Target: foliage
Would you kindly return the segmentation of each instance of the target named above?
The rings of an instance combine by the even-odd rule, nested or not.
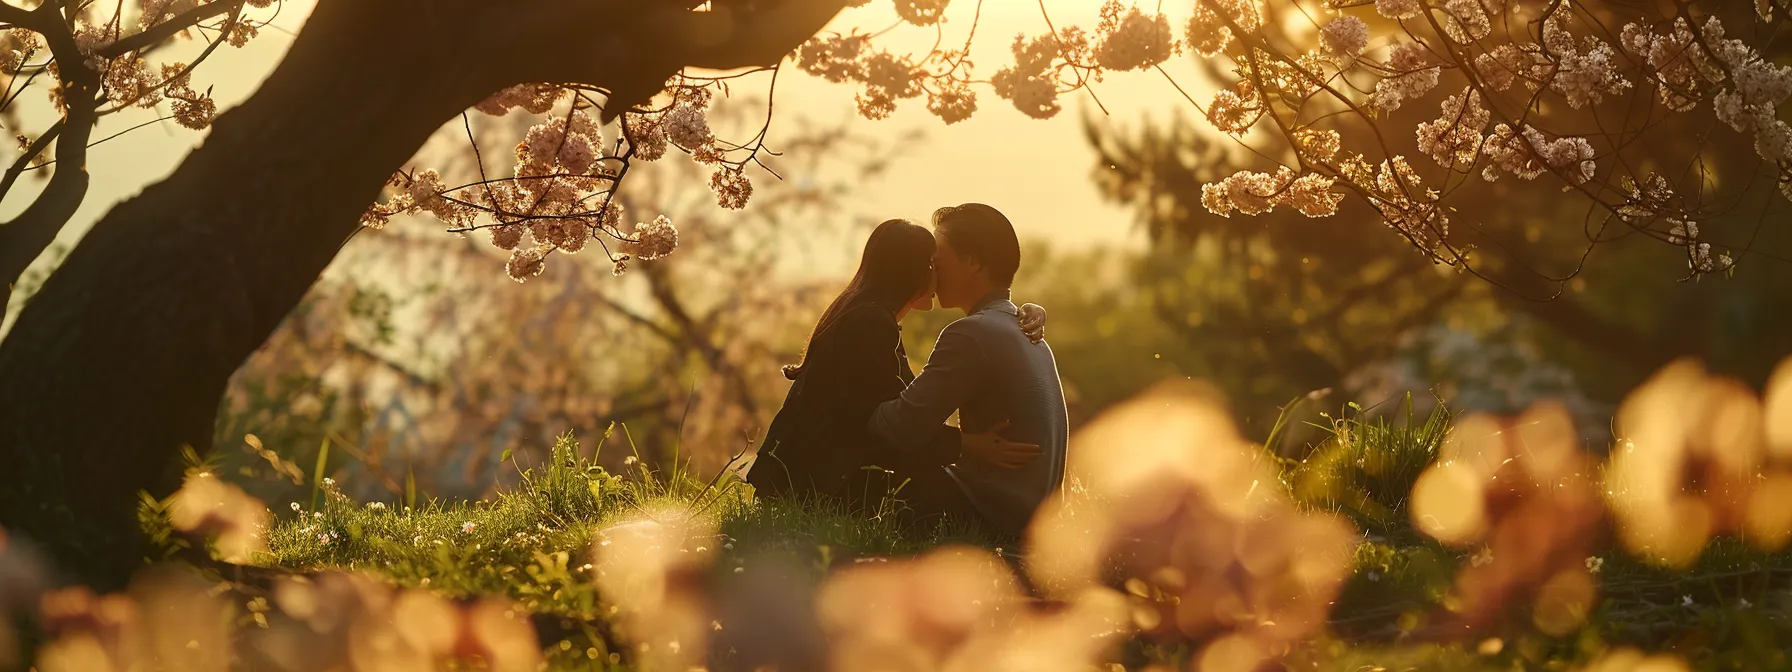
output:
[[[1586,481],[1559,408],[1544,404],[1511,422],[1438,410],[1392,418],[1350,405],[1318,446],[1279,458],[1226,433],[1224,413],[1163,392],[1116,409],[1078,435],[1073,496],[1044,510],[1025,565],[1048,602],[984,591],[1012,580],[1003,568],[939,547],[979,543],[949,528],[901,529],[887,517],[805,503],[760,503],[726,469],[706,481],[679,464],[656,470],[638,458],[624,431],[609,432],[587,451],[564,435],[538,464],[516,466],[517,484],[484,501],[356,502],[331,480],[320,480],[322,506],[290,502],[266,532],[258,567],[224,565],[206,582],[147,582],[121,598],[151,606],[231,610],[234,635],[211,632],[195,618],[163,635],[253,643],[295,619],[292,579],[364,606],[446,599],[476,621],[484,608],[528,615],[529,627],[475,635],[452,655],[494,662],[525,654],[560,670],[660,664],[748,665],[783,628],[824,627],[833,643],[836,664],[882,644],[850,624],[882,619],[917,656],[968,662],[993,653],[978,647],[1001,641],[997,650],[1065,654],[1051,669],[1094,669],[1107,660],[1131,669],[1194,665],[1200,660],[1276,660],[1287,669],[1631,669],[1644,655],[1662,655],[1663,669],[1764,669],[1784,666],[1792,622],[1783,616],[1792,557],[1766,527],[1698,543],[1695,560],[1681,566],[1633,538],[1580,534],[1563,555],[1552,532]],[[1243,563],[1191,585],[1222,591],[1176,604],[1248,606],[1256,594],[1227,590],[1291,590],[1330,562],[1322,533],[1333,510],[1363,522],[1369,535],[1345,538],[1342,585],[1323,605],[1320,629],[1270,650],[1259,647],[1301,617],[1282,601],[1258,605],[1279,610],[1281,625],[1233,620],[1207,637],[1149,616],[1178,585],[1168,571],[1114,576],[1113,592],[1132,616],[1110,623],[1096,595],[1061,591],[1087,555],[1112,572],[1134,565],[1158,543],[1183,543],[1225,524],[1245,523]],[[263,511],[209,502],[237,501],[192,453],[189,486],[171,500],[146,505],[143,519],[178,551],[190,534],[230,535],[233,515]],[[54,593],[66,612],[46,620],[40,670],[58,670],[84,632],[138,631],[77,590]],[[1173,525],[1140,535],[1140,507],[1198,464],[1199,498],[1222,504],[1203,525]],[[1666,370],[1632,399],[1631,413],[1660,399],[1700,399],[1731,387],[1685,368]],[[1720,415],[1752,401],[1775,411],[1792,400],[1792,362],[1759,400],[1746,392],[1698,407]],[[1646,452],[1675,449],[1660,428],[1621,414],[1620,435]],[[962,605],[972,619],[947,622],[948,636],[907,624],[940,611],[906,612],[904,604]],[[1554,591],[1561,579],[1527,583],[1538,564],[1591,579],[1595,600]],[[1642,500],[1636,485],[1611,482],[1616,528],[1623,531]],[[1207,553],[1161,556],[1186,577],[1233,551],[1211,547]],[[1426,481],[1447,473],[1484,474],[1487,481],[1459,481],[1443,501],[1429,496]],[[1484,503],[1484,536],[1438,504]],[[1284,568],[1262,573],[1278,537],[1298,551]],[[1269,481],[1234,478],[1262,472],[1274,481],[1278,465],[1298,512],[1274,503],[1285,495]],[[623,472],[597,466],[605,446],[623,446]],[[1102,640],[1123,635],[1093,652],[1058,648],[1090,635]],[[1701,506],[1724,506],[1729,494],[1696,490]],[[384,588],[338,571],[368,572],[401,587]],[[1552,473],[1549,490],[1526,490],[1529,478]],[[313,625],[319,648],[327,652],[331,626]],[[0,553],[0,568],[20,569],[17,554]],[[1774,419],[1763,430],[1773,446],[1783,437]],[[1299,591],[1281,594],[1295,603],[1324,595]],[[1122,526],[1118,537],[1101,532],[1103,519]],[[808,615],[791,622],[791,601]],[[1552,516],[1522,514],[1533,503]],[[1005,606],[978,612],[984,598]],[[1627,466],[1605,473],[1629,480]],[[1764,478],[1781,478],[1770,460]]]
[[[780,170],[811,170],[823,157],[855,167],[806,181],[766,185],[751,211],[727,217],[706,215],[706,192],[691,188],[689,171],[674,164],[637,169],[624,202],[675,214],[692,249],[616,279],[608,261],[588,255],[567,258],[524,286],[492,282],[490,249],[466,241],[399,226],[353,238],[296,310],[234,376],[218,420],[217,445],[251,467],[267,464],[241,442],[252,433],[287,459],[308,466],[326,435],[338,451],[328,469],[362,499],[398,495],[409,472],[429,493],[472,498],[515,477],[497,458],[509,449],[524,465],[545,459],[543,449],[559,431],[600,432],[610,422],[626,422],[647,460],[668,464],[677,452],[703,470],[718,468],[757,439],[788,384],[777,368],[795,357],[828,288],[824,282],[788,271],[804,253],[795,248],[856,239],[864,218],[852,215],[846,198],[853,183],[877,175],[890,144],[815,125],[786,137],[785,153],[766,162]],[[503,127],[491,129],[485,144],[503,144]],[[725,298],[707,290],[718,285],[734,288]],[[617,469],[623,456],[612,451],[606,466]],[[279,498],[272,483],[259,496]]]
[[[1379,536],[1408,527],[1407,496],[1422,472],[1437,459],[1448,429],[1451,413],[1444,404],[1437,404],[1421,418],[1416,420],[1410,394],[1394,412],[1398,421],[1386,415],[1367,416],[1368,410],[1353,402],[1328,426],[1331,436],[1305,456],[1290,462],[1282,477],[1297,499],[1308,505],[1334,510],[1349,516],[1358,527]]]
[[[1538,197],[1520,209],[1503,205],[1525,197],[1497,183],[1486,189],[1451,192],[1455,208],[1478,218],[1474,234],[1495,240],[1482,248],[1501,252],[1479,271],[1497,281],[1491,285],[1408,252],[1407,242],[1341,225],[1374,217],[1347,204],[1335,221],[1314,221],[1284,209],[1246,218],[1216,216],[1201,206],[1201,185],[1259,161],[1186,120],[1132,127],[1088,122],[1085,129],[1100,156],[1090,175],[1111,199],[1128,204],[1151,241],[1150,254],[1135,262],[1134,282],[1145,306],[1186,343],[1197,361],[1186,363],[1222,385],[1241,408],[1267,409],[1291,390],[1333,389],[1346,398],[1380,400],[1408,391],[1433,392],[1466,410],[1514,413],[1539,396],[1568,400],[1591,440],[1602,443],[1601,420],[1643,376],[1678,356],[1698,356],[1716,369],[1760,386],[1792,333],[1792,321],[1774,308],[1788,300],[1788,266],[1769,260],[1792,241],[1780,227],[1762,227],[1752,242],[1766,263],[1743,264],[1725,276],[1685,282],[1669,267],[1675,258],[1654,241],[1635,237],[1602,241],[1597,254],[1582,255],[1580,228],[1561,225],[1585,214],[1567,200]],[[1726,211],[1711,215],[1721,228],[1753,227],[1754,212]],[[1546,295],[1522,276],[1533,271],[1564,279]],[[1420,123],[1416,113],[1406,108],[1387,116],[1387,124]]]

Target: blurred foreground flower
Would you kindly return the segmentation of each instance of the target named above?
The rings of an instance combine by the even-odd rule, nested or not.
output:
[[[1059,496],[1046,504],[1033,526],[1030,569],[1040,585],[1059,597],[1081,600],[1092,589],[1119,595],[1108,586],[1123,585],[1134,624],[1158,642],[1205,645],[1199,669],[1250,669],[1323,629],[1331,603],[1349,572],[1356,534],[1349,524],[1333,516],[1298,511],[1286,495],[1264,453],[1241,438],[1215,398],[1188,388],[1166,387],[1147,394],[1102,416],[1072,440],[1070,475],[1086,486],[1088,498]]]
[[[481,668],[499,672],[534,672],[542,663],[540,646],[528,616],[502,599],[489,598],[463,608],[423,589],[398,589],[370,576],[332,572],[310,577],[285,575],[274,582],[270,598],[251,598],[245,611],[226,599],[219,585],[180,568],[164,567],[142,572],[126,593],[97,596],[84,586],[46,593],[40,604],[40,621],[48,641],[38,651],[37,668],[43,672],[101,672],[133,670],[179,670],[183,672],[235,669],[305,672],[327,669],[360,672],[433,671],[449,660],[480,661]],[[234,642],[231,628],[252,623],[258,626],[239,631],[243,641]]]
[[[263,502],[247,494],[240,488],[205,472],[199,472],[188,476],[182,488],[171,498],[169,516],[174,526],[182,531],[213,536],[215,550],[221,560],[233,563],[247,563],[255,554],[267,551],[265,533],[271,516]]]
[[[1087,590],[1074,595],[1066,603],[1047,607],[1023,595],[1012,572],[995,555],[980,549],[947,547],[914,559],[862,565],[841,571],[826,582],[817,601],[818,619],[833,641],[829,668],[844,671],[1006,671],[1021,672],[1079,671],[1093,668],[1106,650],[1126,631],[1124,601],[1111,591]]]
[[[713,560],[714,534],[713,521],[680,510],[661,514],[659,520],[644,520],[613,526],[599,532],[592,551],[595,582],[622,636],[635,647],[638,666],[647,672],[684,671],[705,661],[711,620],[704,582],[705,571]]]
[[[1439,458],[1414,484],[1410,510],[1415,527],[1445,544],[1466,548],[1481,547],[1485,562],[1472,562],[1456,575],[1452,607],[1470,629],[1484,629],[1501,623],[1510,604],[1531,604],[1530,620],[1541,631],[1560,636],[1581,625],[1598,595],[1589,560],[1603,512],[1592,481],[1590,461],[1580,447],[1566,407],[1551,402],[1535,405],[1514,421],[1501,421],[1481,414],[1461,420],[1444,442]]]
[[[1692,564],[1711,537],[1724,534],[1738,535],[1763,550],[1778,551],[1792,538],[1792,358],[1777,367],[1761,400],[1741,381],[1708,375],[1701,365],[1687,359],[1665,367],[1626,399],[1618,414],[1619,438],[1608,469],[1606,488],[1625,548],[1651,562],[1680,569]]]
[[[434,670],[447,660],[483,661],[485,669],[520,672],[538,669],[541,662],[540,644],[527,615],[503,598],[487,598],[463,607],[424,589],[399,589],[368,575],[334,572],[310,577],[284,576],[275,584],[267,628],[249,631],[252,669],[292,670],[343,669],[362,671]]]
[[[1686,663],[1674,656],[1666,654],[1646,655],[1634,649],[1622,648],[1607,653],[1580,670],[1580,672],[1687,672],[1689,668]]]
[[[463,607],[424,589],[399,589],[368,575],[334,572],[311,577],[283,576],[273,588],[272,613],[265,616],[269,627],[251,631],[252,669],[292,670],[339,669],[362,671],[433,670],[447,660],[482,661],[486,670],[523,672],[538,669],[542,659],[536,633],[526,614],[503,598],[487,598]]]
[[[46,672],[108,672],[140,669],[197,672],[228,670],[231,659],[230,633],[232,606],[206,589],[210,586],[193,576],[171,568],[142,572],[133,582],[127,593],[98,596],[83,586],[45,593],[40,603],[40,622],[48,642],[38,649],[36,669]]]

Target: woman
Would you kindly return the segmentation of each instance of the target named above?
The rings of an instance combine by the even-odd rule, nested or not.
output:
[[[869,237],[858,271],[840,295],[825,310],[811,335],[802,364],[783,368],[793,384],[770,428],[747,478],[761,496],[803,498],[818,495],[856,503],[880,498],[885,492],[868,468],[876,464],[871,450],[877,440],[868,428],[870,415],[879,404],[897,397],[915,377],[901,343],[899,322],[911,310],[929,310],[932,305],[932,261],[935,243],[931,231],[905,220],[895,219],[881,223]],[[957,431],[943,426],[936,453],[929,460],[946,463],[963,447],[967,451],[999,450],[1003,441],[993,433],[959,435]],[[1044,309],[1029,303],[1021,309],[1021,326],[1035,342],[1043,338]]]

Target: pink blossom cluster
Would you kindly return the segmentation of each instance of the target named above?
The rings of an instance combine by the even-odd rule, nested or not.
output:
[[[1218,90],[1205,113],[1208,121],[1221,131],[1234,135],[1241,135],[1249,130],[1265,113],[1263,100],[1250,80],[1239,80],[1231,88]]]
[[[1720,251],[1714,254],[1712,244],[1699,240],[1700,230],[1697,222],[1690,219],[1669,218],[1666,222],[1672,225],[1667,235],[1667,242],[1685,247],[1689,268],[1696,274],[1704,274],[1724,271],[1732,267],[1734,262],[1729,253]]]
[[[635,227],[631,237],[622,243],[621,252],[643,260],[652,260],[669,256],[678,246],[678,232],[676,228],[665,215],[660,215],[650,222],[638,223]]]
[[[1462,93],[1448,97],[1443,103],[1440,118],[1419,124],[1416,130],[1418,148],[1442,166],[1466,172],[1476,161],[1482,142],[1482,134],[1490,119],[1490,112],[1483,106],[1480,93],[1466,87]]]
[[[1022,113],[1035,118],[1046,119],[1054,116],[1062,109],[1057,99],[1059,93],[1056,73],[1059,59],[1070,55],[1066,51],[1087,51],[1088,45],[1087,38],[1078,30],[1066,28],[1064,34],[1057,35],[1049,34],[1030,39],[1018,35],[1012,45],[1014,61],[1011,65],[996,72],[990,80],[994,92],[1000,97],[1008,100]]]
[[[1490,19],[1480,0],[1447,0],[1442,9],[1444,33],[1457,43],[1471,43],[1488,36],[1491,31]]]
[[[949,4],[949,0],[895,0],[894,4],[897,14],[904,20],[914,25],[923,26],[933,25],[939,22],[944,11]]]
[[[1388,112],[1396,111],[1404,102],[1424,95],[1437,85],[1442,68],[1430,64],[1426,48],[1421,44],[1414,42],[1406,42],[1395,46],[1391,51],[1386,68],[1391,74],[1377,82],[1369,101],[1375,108]]]
[[[1617,214],[1626,221],[1652,218],[1663,212],[1673,211],[1675,207],[1673,202],[1675,195],[1670,182],[1660,173],[1651,173],[1643,182],[1639,183],[1628,176],[1623,177],[1621,184],[1626,194],[1624,202],[1617,209]]]
[[[1490,162],[1482,174],[1485,181],[1496,181],[1501,170],[1526,180],[1534,179],[1544,171],[1552,169],[1560,173],[1571,182],[1580,183],[1592,179],[1596,172],[1595,151],[1586,138],[1566,136],[1551,140],[1534,127],[1527,125],[1516,131],[1505,123],[1497,124],[1484,141],[1484,150]]]
[[[1571,109],[1580,109],[1603,100],[1606,95],[1617,95],[1629,89],[1632,84],[1618,72],[1616,52],[1607,44],[1593,36],[1586,36],[1578,49],[1574,37],[1566,27],[1566,12],[1558,12],[1543,24],[1543,50],[1547,55],[1539,66],[1537,74],[1539,79],[1550,82],[1551,88],[1565,97]]]
[[[504,116],[511,110],[520,108],[532,114],[544,114],[551,110],[556,102],[566,94],[566,90],[560,87],[547,84],[519,84],[501,90],[477,104],[474,109],[492,116]]]
[[[1191,48],[1201,55],[1210,57],[1223,52],[1233,39],[1232,25],[1245,32],[1257,31],[1262,25],[1262,12],[1259,0],[1215,0],[1210,8],[1208,0],[1194,2],[1194,10],[1186,29],[1186,41]]]
[[[1293,169],[1284,166],[1273,174],[1245,171],[1240,171],[1218,182],[1203,184],[1202,189],[1202,204],[1208,211],[1226,218],[1234,210],[1246,215],[1255,215],[1270,212],[1279,204],[1291,207],[1309,217],[1323,217],[1335,214],[1344,196],[1331,190],[1335,178],[1315,173],[1299,174]]]
[[[976,94],[965,82],[952,81],[944,84],[938,91],[929,91],[928,110],[949,125],[969,118],[976,110]]]
[[[36,33],[27,29],[13,28],[0,33],[0,74],[11,75],[17,74],[31,56],[43,48]]]
[[[1659,99],[1672,110],[1685,111],[1697,106],[1699,92],[1708,86],[1719,90],[1710,98],[1715,116],[1738,132],[1754,134],[1756,153],[1767,162],[1792,162],[1792,127],[1778,118],[1778,106],[1792,94],[1792,67],[1778,65],[1764,59],[1760,53],[1739,39],[1728,38],[1720,19],[1709,16],[1696,35],[1684,17],[1675,19],[1670,31],[1659,33],[1639,23],[1626,24],[1621,34],[1625,49],[1643,58],[1653,71]],[[1792,200],[1792,189],[1782,184],[1782,193]]]
[[[1361,18],[1346,15],[1332,19],[1321,28],[1320,34],[1321,44],[1326,52],[1341,59],[1353,58],[1361,53],[1367,48],[1369,37],[1369,27]]]
[[[1378,14],[1386,18],[1399,20],[1418,17],[1424,7],[1422,0],[1375,0],[1375,7]]]
[[[1311,127],[1300,127],[1293,132],[1294,144],[1304,158],[1316,162],[1329,162],[1341,147],[1341,136],[1337,131],[1328,129],[1318,129]]]
[[[862,78],[864,66],[861,61],[867,51],[869,35],[834,35],[830,36],[818,36],[802,44],[797,51],[796,65],[802,71],[835,83],[841,83]]]
[[[1097,32],[1101,35],[1095,50],[1096,63],[1107,70],[1120,71],[1150,68],[1167,60],[1179,47],[1172,36],[1168,18],[1164,14],[1146,15],[1134,7],[1122,12],[1122,5],[1116,0],[1109,0],[1101,9],[1102,20]]]
[[[1341,163],[1340,172],[1351,182],[1367,192],[1367,199],[1387,224],[1420,247],[1430,249],[1441,243],[1448,235],[1448,220],[1436,189],[1427,188],[1405,157],[1397,155],[1373,167],[1357,155]]]
[[[956,75],[960,67],[968,67],[967,54],[954,51],[935,51],[924,61],[943,63],[943,72],[935,73],[908,58],[885,51],[874,51],[869,48],[870,35],[820,35],[799,46],[795,65],[802,71],[835,83],[856,82],[865,85],[856,98],[859,114],[870,119],[884,119],[894,112],[897,101],[927,94],[927,109],[948,124],[964,120],[976,110],[976,95],[968,86],[968,78]],[[906,0],[897,2],[899,12],[913,11],[913,16],[903,14],[911,22],[930,26],[933,8],[942,11],[946,3],[926,1],[904,4]]]
[[[1620,32],[1621,43],[1627,51],[1641,57],[1653,72],[1658,98],[1663,105],[1674,111],[1690,111],[1698,102],[1697,91],[1701,82],[1719,82],[1723,77],[1723,72],[1697,43],[1700,38],[1691,28],[1684,18],[1677,18],[1668,32],[1659,34],[1639,23],[1629,23]]]
[[[865,58],[862,79],[866,88],[856,97],[861,115],[869,119],[885,119],[895,110],[895,100],[917,97],[922,93],[922,80],[925,74],[905,59],[886,51],[881,51]]]

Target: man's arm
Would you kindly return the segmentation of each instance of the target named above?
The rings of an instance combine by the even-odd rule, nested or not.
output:
[[[871,416],[871,429],[878,436],[899,449],[909,451],[918,450],[937,440],[943,423],[971,397],[983,378],[978,343],[966,333],[948,326],[941,334],[925,368],[898,398],[881,404]]]

